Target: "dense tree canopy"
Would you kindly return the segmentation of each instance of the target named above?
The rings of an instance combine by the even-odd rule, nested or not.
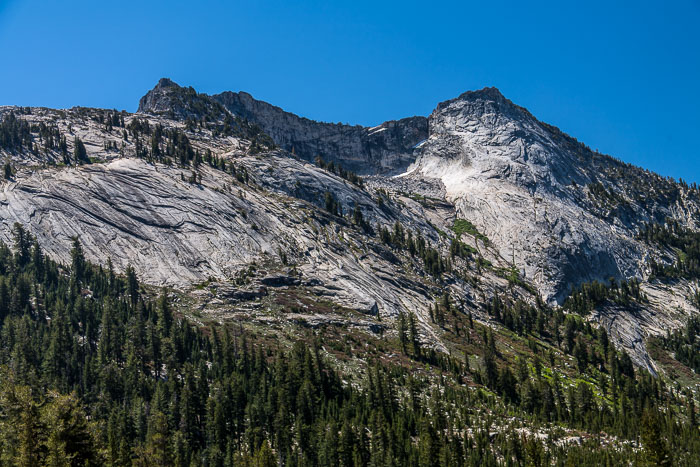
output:
[[[547,309],[534,309],[499,299],[491,305],[491,313],[529,323],[519,330],[547,341],[555,323],[571,332],[571,351],[611,376],[612,385],[602,399],[584,380],[569,388],[555,377],[546,377],[540,361],[512,366],[503,359],[494,333],[467,321],[471,336],[483,331],[484,358],[475,369],[466,360],[423,349],[413,313],[398,317],[400,347],[410,361],[434,366],[437,379],[377,359],[369,362],[359,384],[349,384],[324,355],[325,342],[315,339],[299,341],[289,347],[263,345],[237,327],[223,325],[199,327],[175,312],[167,289],[159,292],[143,287],[130,266],[122,277],[108,267],[97,267],[86,261],[79,239],[74,239],[70,265],[60,265],[45,256],[33,236],[16,224],[13,249],[0,244],[0,458],[3,464],[30,465],[304,465],[319,466],[400,465],[443,466],[517,464],[541,465],[557,461],[617,465],[634,454],[626,448],[601,450],[595,441],[578,446],[558,444],[494,425],[494,416],[516,415],[534,426],[548,423],[595,432],[603,430],[627,440],[641,436],[645,448],[661,463],[675,455],[687,460],[699,452],[696,422],[664,416],[679,402],[656,380],[647,374],[636,374],[628,357],[611,350],[604,335],[596,333],[574,316],[566,317]],[[448,329],[465,316],[447,295],[435,305]]]

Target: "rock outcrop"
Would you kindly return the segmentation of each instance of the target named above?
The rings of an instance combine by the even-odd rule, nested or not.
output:
[[[212,169],[201,168],[201,183],[184,181],[181,169],[147,163],[139,159],[120,158],[111,162],[75,168],[56,168],[39,171],[3,186],[0,195],[0,239],[12,244],[12,226],[18,221],[34,234],[49,255],[65,263],[70,262],[71,238],[79,238],[88,259],[103,264],[109,257],[119,272],[131,264],[145,283],[185,288],[209,279],[233,281],[252,264],[267,262],[278,264],[283,253],[318,294],[344,306],[370,313],[378,307],[382,314],[390,316],[407,309],[419,312],[430,299],[430,290],[417,279],[396,280],[401,268],[387,261],[371,249],[366,249],[358,233],[317,212],[312,204],[236,183],[233,178]],[[347,202],[358,202],[365,194],[309,165],[296,170],[317,171],[329,188],[341,193]],[[261,279],[261,285],[298,284],[298,280],[269,275]],[[269,166],[292,165],[293,159],[277,160],[271,157],[266,162]],[[393,214],[377,209],[377,215],[388,223]],[[376,208],[368,196],[363,202],[368,209]],[[242,167],[250,161],[238,160]]]
[[[643,278],[649,248],[635,239],[644,223],[673,216],[695,228],[699,203],[692,193],[680,190],[665,179],[596,153],[552,127],[538,121],[526,110],[510,102],[496,88],[485,88],[439,104],[429,119],[429,138],[419,147],[416,161],[403,176],[410,180],[425,178],[439,179],[445,187],[446,198],[455,204],[458,215],[474,223],[499,249],[503,257],[510,261],[550,301],[561,303],[573,287],[581,283],[596,280],[605,282],[610,278]],[[671,192],[649,196],[648,189]]]
[[[167,78],[162,78],[155,87],[139,100],[138,112],[166,115],[172,118],[184,119],[191,118],[198,119],[206,117],[216,120],[225,116],[226,112],[223,107],[204,94],[200,94],[190,87],[184,88]]]
[[[181,87],[169,79],[164,78],[139,101],[138,112],[165,115],[171,118],[217,120],[227,115],[234,116],[259,127],[280,147],[308,161],[314,161],[318,156],[327,162],[333,162],[361,175],[394,174],[402,172],[415,160],[414,151],[416,145],[427,138],[427,119],[423,117],[413,117],[383,123],[375,127],[354,126],[313,121],[285,111],[280,108],[256,99],[246,92],[224,92],[213,96],[197,93],[194,89]]]
[[[230,112],[258,125],[281,147],[311,162],[319,155],[327,162],[333,162],[362,175],[377,174],[398,174],[413,162],[415,158],[413,153],[416,145],[427,138],[427,119],[423,117],[412,117],[394,121],[389,121],[372,128],[320,122],[307,119],[285,111],[280,108],[255,99],[251,95],[244,92],[225,92],[211,97],[226,107]]]

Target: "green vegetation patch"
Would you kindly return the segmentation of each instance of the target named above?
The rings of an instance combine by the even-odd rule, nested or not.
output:
[[[476,238],[481,240],[488,245],[489,240],[487,236],[479,232],[477,228],[470,221],[463,219],[457,218],[454,222],[452,229],[455,234],[459,236],[465,233],[471,235]]]

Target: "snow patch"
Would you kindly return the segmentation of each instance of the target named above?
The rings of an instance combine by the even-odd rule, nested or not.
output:
[[[424,139],[422,140],[412,147],[412,149],[416,149],[420,148],[426,143],[427,139]]]

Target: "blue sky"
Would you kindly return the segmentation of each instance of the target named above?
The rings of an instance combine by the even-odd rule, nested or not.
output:
[[[139,99],[162,75],[206,93],[243,90],[295,113],[319,120],[375,125],[385,120],[430,113],[437,103],[469,90],[495,85],[510,99],[594,148],[666,175],[700,182],[700,16],[700,0],[657,2],[546,2],[429,2],[203,1],[123,1],[119,2],[0,0],[0,104],[64,107],[78,105],[135,110]]]

